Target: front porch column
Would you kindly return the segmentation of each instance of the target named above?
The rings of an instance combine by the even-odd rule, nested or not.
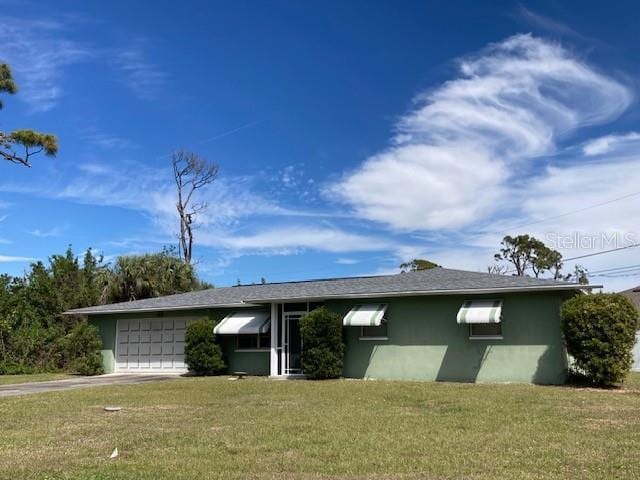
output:
[[[278,327],[278,303],[271,303],[271,337],[270,360],[270,376],[278,376],[278,356],[280,353],[277,348],[278,344],[278,334],[279,336]]]

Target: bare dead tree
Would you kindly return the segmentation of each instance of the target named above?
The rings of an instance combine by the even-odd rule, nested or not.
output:
[[[186,263],[191,264],[193,248],[193,238],[194,223],[197,216],[207,209],[208,205],[205,201],[196,202],[193,197],[196,192],[215,181],[219,170],[219,165],[214,162],[210,162],[194,153],[179,150],[172,153],[171,157],[178,198],[176,205],[180,220],[179,243],[179,255]]]

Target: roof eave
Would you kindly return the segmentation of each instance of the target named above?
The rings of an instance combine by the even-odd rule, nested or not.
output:
[[[214,308],[252,308],[261,307],[262,305],[254,303],[231,303],[229,304],[220,304],[186,305],[167,307],[152,307],[140,308],[118,309],[101,309],[97,310],[79,309],[71,310],[61,313],[64,315],[86,315],[109,314],[116,314],[121,313],[125,314],[134,313],[142,313],[172,311],[177,311]]]
[[[317,296],[283,297],[279,298],[273,297],[247,299],[247,301],[260,303],[275,302],[303,301],[329,299],[381,298],[419,296],[454,295],[508,293],[530,292],[553,291],[578,291],[604,288],[600,285],[585,285],[570,284],[566,285],[554,285],[542,286],[520,287],[487,288],[477,289],[454,289],[440,290],[418,291],[382,292],[374,292],[351,294],[332,294]]]
[[[331,294],[314,296],[278,297],[254,298],[240,303],[183,305],[170,307],[164,306],[156,307],[118,309],[80,309],[65,311],[63,315],[125,314],[148,313],[166,311],[180,311],[197,309],[220,308],[254,308],[261,307],[263,303],[301,301],[332,299],[349,299],[382,298],[420,296],[455,295],[468,295],[552,291],[577,291],[604,288],[600,285],[557,284],[559,285],[543,285],[524,287],[513,287],[470,289],[457,289],[414,291],[384,292],[373,292],[349,294]]]

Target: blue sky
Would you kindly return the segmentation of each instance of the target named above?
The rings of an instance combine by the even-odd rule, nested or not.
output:
[[[186,148],[220,164],[220,178],[203,196],[211,204],[196,233],[195,255],[200,275],[216,285],[311,278],[396,272],[399,262],[422,256],[448,267],[485,271],[504,234],[533,233],[571,258],[640,242],[637,212],[640,199],[640,109],[637,102],[640,68],[637,29],[640,7],[631,2],[529,3],[427,2],[54,2],[0,0],[0,59],[11,64],[21,92],[5,100],[0,120],[2,130],[29,127],[58,134],[61,151],[55,159],[36,157],[32,170],[9,164],[0,165],[0,270],[17,275],[34,259],[44,259],[71,244],[78,253],[91,246],[112,260],[116,255],[156,251],[174,242],[177,226],[168,153],[175,148]],[[568,271],[578,262],[596,273],[591,280],[614,290],[640,285],[640,247],[567,262]]]

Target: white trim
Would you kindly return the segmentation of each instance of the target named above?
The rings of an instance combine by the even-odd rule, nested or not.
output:
[[[502,331],[502,323],[482,324],[475,324],[472,323],[468,324],[469,336],[468,338],[471,340],[503,340],[504,338]],[[477,325],[499,325],[501,334],[499,335],[472,335],[472,328]]]
[[[278,342],[278,303],[271,303],[271,337],[270,360],[270,376],[277,376],[278,372],[278,346],[277,348]]]
[[[362,341],[388,341],[389,339],[389,337],[359,337],[359,340]]]
[[[305,302],[307,303],[307,311],[296,311],[284,312],[284,308],[283,306],[282,333],[282,347],[281,351],[282,359],[282,371],[284,376],[299,376],[304,375],[303,373],[283,373],[292,369],[289,368],[289,361],[288,350],[287,348],[290,342],[286,342],[286,335],[288,326],[287,323],[287,315],[295,315],[299,316],[298,323],[302,317],[308,313],[309,302]],[[300,340],[302,348],[302,337]]]

